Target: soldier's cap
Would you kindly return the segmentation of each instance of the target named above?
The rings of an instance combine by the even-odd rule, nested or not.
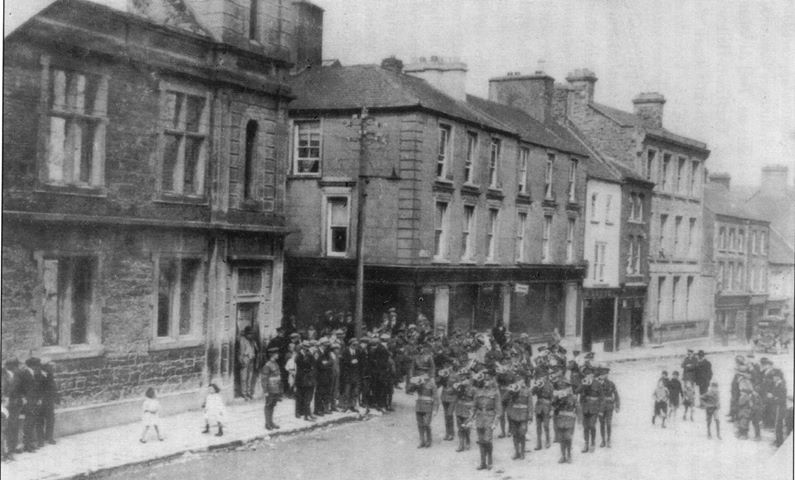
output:
[[[697,355],[701,357],[705,356],[705,352],[703,350],[699,350],[697,353]]]
[[[390,307],[387,311],[391,313],[396,312],[396,308],[394,307]]]
[[[547,347],[542,345],[543,346],[539,346],[537,349],[538,352],[545,352],[547,351]]]
[[[331,343],[331,348],[334,349],[340,349],[341,347],[340,343],[336,341],[332,342]]]
[[[749,372],[749,368],[747,365],[741,364],[743,365],[737,365],[735,369],[736,372],[740,374],[745,374]]]
[[[588,359],[596,357],[594,352],[588,352],[585,354],[585,358],[589,358]]]
[[[389,334],[383,333],[385,334],[381,334],[380,337],[381,340],[389,340],[391,338]]]
[[[597,376],[606,375],[610,372],[610,369],[606,367],[601,367],[596,369],[595,373]]]
[[[271,347],[267,349],[267,352],[271,354],[280,352],[278,347]]]
[[[332,310],[328,310],[324,312],[326,314],[324,315],[329,315],[333,314],[333,311]]]
[[[415,329],[418,327],[414,324],[409,324],[408,327],[409,330]]]
[[[689,354],[693,354],[695,352],[691,349],[687,349],[687,353]]]
[[[766,357],[762,357],[760,360],[760,364],[763,365],[772,365],[772,362]]]
[[[355,337],[353,337],[348,340],[348,344],[351,345],[359,342],[359,339]]]
[[[318,345],[318,341],[314,340],[309,340],[309,346],[312,347],[313,347]]]
[[[335,335],[340,335],[344,334],[343,330],[341,329],[337,329],[332,333]]]
[[[29,357],[25,362],[25,364],[29,367],[33,367],[40,366],[41,362],[39,358],[35,357]]]
[[[292,339],[296,339],[296,338],[300,339],[300,334],[296,332],[294,332],[290,334],[290,338]]]
[[[745,357],[742,355],[737,355],[735,358],[735,362],[739,364],[744,364],[745,361]]]
[[[322,337],[318,342],[319,345],[323,345],[325,346],[330,344],[331,343],[329,339],[326,337]]]
[[[308,348],[311,346],[309,340],[304,340],[300,343],[300,347],[303,348]]]

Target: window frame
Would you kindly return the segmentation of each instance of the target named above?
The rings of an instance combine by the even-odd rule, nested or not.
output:
[[[501,187],[499,179],[500,169],[500,160],[502,147],[502,143],[500,138],[492,136],[491,138],[489,156],[489,188],[498,189]]]
[[[497,246],[499,229],[500,208],[491,206],[488,209],[486,240],[486,261],[492,263],[496,261],[498,250]]]
[[[606,194],[605,199],[605,209],[604,207],[605,224],[610,225],[614,223],[611,218],[612,194]]]
[[[554,200],[554,190],[553,186],[554,170],[554,164],[557,156],[553,153],[548,153],[545,168],[545,175],[544,179],[545,183],[544,188],[544,200]]]
[[[577,184],[577,180],[578,160],[572,157],[570,160],[569,182],[568,189],[568,203],[577,203],[576,190]]]
[[[542,263],[551,263],[551,252],[550,248],[551,236],[552,225],[553,219],[553,215],[545,214],[544,217],[544,222],[542,226]]]
[[[525,252],[526,248],[526,234],[528,222],[528,212],[524,210],[519,210],[517,213],[517,224],[516,247],[515,259],[517,263],[525,262],[526,258]]]
[[[671,186],[669,177],[670,175],[670,163],[672,158],[672,154],[668,153],[663,153],[662,161],[660,167],[660,191],[665,192],[669,192]]]
[[[476,243],[473,238],[476,231],[476,219],[477,209],[476,205],[470,204],[464,204],[463,207],[464,211],[462,229],[462,251],[461,256],[463,261],[470,261],[474,259],[475,255],[475,248]],[[472,215],[467,219],[467,211],[471,209]]]
[[[154,265],[153,286],[153,297],[152,343],[157,344],[168,344],[201,339],[206,316],[207,261],[198,253],[169,252],[158,252],[153,258]],[[196,279],[200,282],[196,288],[198,295],[191,299],[191,307],[196,310],[190,313],[198,313],[198,318],[191,317],[190,332],[183,334],[179,334],[181,307],[181,302],[176,302],[180,308],[174,316],[172,311],[169,320],[169,334],[164,336],[158,335],[160,301],[159,303],[161,267],[164,259],[177,261],[178,269],[178,276],[176,282],[180,291],[175,295],[179,298],[183,281],[182,274],[182,264],[184,260],[192,260],[197,261],[199,266]]]
[[[467,148],[464,166],[464,183],[467,184],[472,185],[475,177],[475,169],[478,157],[479,141],[478,133],[470,130],[467,130]]]
[[[668,222],[669,214],[660,214],[660,222],[659,243],[658,245],[661,252],[662,251],[666,257],[669,255],[666,248],[666,230],[668,226]]]
[[[607,242],[595,241],[594,244],[594,264],[593,281],[597,283],[604,283],[605,259]]]
[[[434,261],[447,261],[449,256],[449,215],[450,201],[442,199],[436,199],[434,203],[434,252],[433,257]],[[443,204],[441,219],[438,219],[439,209]],[[439,225],[436,224],[439,220]]]
[[[328,190],[323,192],[322,205],[322,229],[323,255],[327,257],[345,258],[351,256],[354,247],[352,237],[351,239],[352,223],[351,213],[352,207],[352,195],[350,189],[342,190]],[[331,224],[331,205],[333,199],[342,199],[343,197],[346,201],[346,212],[347,216],[346,237],[346,250],[343,252],[333,252],[331,243],[333,239],[331,233],[331,229],[336,226]]]
[[[598,206],[598,198],[599,196],[597,192],[593,192],[591,196],[591,204],[590,221],[594,223],[599,223],[599,219],[597,214]]]
[[[576,234],[576,218],[568,218],[567,231],[567,238],[566,259],[567,263],[574,263],[574,238]]]
[[[439,137],[438,137],[439,145],[438,143],[436,166],[436,178],[442,180],[448,180],[451,175],[450,162],[452,157],[453,139],[453,130],[452,125],[444,123],[439,123],[438,128]]]
[[[292,139],[291,144],[291,166],[290,170],[292,175],[298,177],[320,177],[323,173],[323,158],[324,140],[323,131],[324,123],[322,118],[310,119],[312,118],[297,118],[290,121]],[[300,124],[318,123],[317,132],[319,144],[318,147],[318,156],[315,160],[313,157],[300,157],[298,154],[300,134]],[[303,172],[299,170],[299,162],[317,162],[317,172],[307,171]],[[308,148],[312,149],[311,144]]]
[[[528,188],[528,174],[530,150],[528,147],[519,147],[519,160],[518,193],[522,195],[526,195],[529,193]]]

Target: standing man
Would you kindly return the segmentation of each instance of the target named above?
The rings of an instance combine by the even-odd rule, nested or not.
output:
[[[277,364],[280,370],[280,374],[282,381],[282,392],[286,392],[288,384],[288,374],[285,367],[289,351],[290,338],[287,335],[286,328],[283,326],[276,329],[276,336],[267,343],[266,351],[268,352],[273,348],[277,348],[278,353]],[[270,355],[268,354],[266,361],[269,359]]]
[[[22,412],[25,416],[23,427],[23,444],[25,452],[34,452],[37,448],[36,434],[41,408],[41,385],[37,378],[39,376],[40,360],[34,356],[26,360],[24,366],[19,370],[20,384],[20,391],[24,399],[24,406]]]
[[[269,358],[267,362],[261,370],[261,379],[262,389],[265,395],[265,404],[264,408],[265,418],[265,426],[266,430],[279,429],[279,425],[275,424],[273,420],[274,411],[277,404],[281,399],[282,391],[281,370],[278,364],[279,352],[279,347],[269,347],[267,351]]]
[[[255,373],[255,363],[258,356],[258,343],[254,337],[254,333],[251,326],[246,326],[243,330],[238,342],[239,346],[238,359],[240,366],[240,384],[241,396],[246,399],[252,399],[256,380]]]
[[[301,345],[301,349],[295,360],[296,366],[296,374],[295,385],[296,391],[295,416],[298,418],[302,417],[308,421],[314,421],[315,419],[311,412],[310,407],[316,383],[316,362],[314,356],[311,354],[309,341],[304,341]]]
[[[476,390],[475,395],[473,417],[469,422],[473,422],[477,433],[481,461],[476,470],[491,469],[493,461],[493,430],[498,417],[502,415],[502,401],[496,381],[483,371],[472,377]]]
[[[433,414],[438,411],[439,403],[437,393],[437,386],[432,376],[423,374],[418,377],[414,377],[410,383],[409,391],[417,391],[417,398],[415,402],[415,409],[417,424],[420,440],[419,448],[429,448],[432,443],[431,423]]]
[[[777,447],[781,446],[784,440],[784,419],[787,414],[786,402],[787,400],[787,390],[783,378],[782,372],[777,369],[772,373],[773,381],[772,386],[766,395],[773,409],[775,416],[774,422],[775,436],[775,441],[774,445]]]
[[[687,382],[691,382],[696,383],[696,372],[698,361],[694,355],[693,349],[688,349],[686,357],[683,361],[681,366],[682,368],[682,381],[686,383]]]
[[[706,393],[710,384],[713,375],[711,363],[705,358],[705,353],[703,350],[699,350],[697,354],[697,361],[695,375],[695,381],[699,388],[700,396]]]
[[[455,405],[457,397],[457,393],[454,385],[458,378],[452,371],[452,367],[440,369],[438,373],[438,384],[442,387],[441,396],[445,425],[445,435],[443,441],[453,440],[454,436],[454,421]]]
[[[19,362],[16,358],[12,358],[6,361],[2,373],[2,398],[8,398],[8,416],[6,438],[8,452],[6,457],[10,460],[13,459],[13,455],[16,451],[18,440],[20,415],[23,408],[24,402],[20,387]]]
[[[554,424],[557,441],[559,442],[562,455],[558,463],[571,463],[571,454],[572,439],[576,421],[576,401],[575,396],[568,381],[561,374],[554,384],[554,389],[552,406],[554,413]]]
[[[39,379],[42,398],[37,435],[39,448],[43,446],[45,441],[52,445],[56,443],[54,439],[54,424],[55,416],[54,414],[55,406],[59,401],[58,388],[54,376],[54,370],[52,362],[47,359],[43,359],[39,375]]]
[[[474,412],[474,400],[476,391],[469,377],[469,370],[463,367],[458,373],[460,381],[453,384],[456,391],[455,413],[458,427],[459,445],[456,452],[459,452],[470,449],[470,439],[471,427],[468,421]]]
[[[551,404],[553,397],[553,388],[548,379],[547,375],[547,371],[545,367],[536,367],[536,378],[531,390],[532,394],[536,396],[536,401],[534,410],[536,423],[537,439],[535,450],[541,450],[542,446],[542,428],[545,436],[545,448],[550,448],[550,437],[549,426],[551,415]]]
[[[319,340],[319,350],[316,359],[316,383],[314,413],[317,416],[322,416],[330,412],[331,393],[333,370],[333,361],[331,357],[330,344],[326,338]]]
[[[583,433],[585,442],[582,453],[594,452],[595,448],[596,425],[597,419],[600,412],[600,399],[602,395],[601,389],[602,385],[594,381],[595,368],[585,376],[579,389],[580,402],[582,410]]]
[[[353,337],[348,342],[347,348],[341,353],[340,368],[340,377],[342,386],[343,410],[348,410],[358,412],[357,406],[361,388],[362,374],[362,368],[361,353],[358,345],[359,343],[357,338]]]
[[[530,389],[526,385],[524,377],[520,376],[517,381],[508,387],[507,417],[510,425],[509,428],[513,436],[513,440],[515,451],[513,458],[515,460],[525,458],[525,449],[527,425],[531,418],[530,413],[532,406],[532,394]]]
[[[609,368],[604,367],[597,370],[597,380],[601,394],[599,419],[601,442],[600,447],[611,447],[612,421],[613,412],[618,412],[620,408],[620,398],[615,385],[612,381],[608,379]]]

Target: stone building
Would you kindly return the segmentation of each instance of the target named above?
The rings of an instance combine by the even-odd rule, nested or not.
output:
[[[337,64],[300,73],[292,83],[297,99],[290,104],[293,145],[287,191],[290,234],[286,240],[285,315],[295,315],[298,326],[305,326],[326,310],[353,311],[358,192],[364,180],[367,193],[364,230],[364,323],[372,326],[389,307],[397,308],[400,319],[412,324],[420,313],[446,329],[485,329],[503,323],[512,331],[545,338],[556,329],[566,336],[579,336],[578,315],[579,293],[585,268],[582,262],[582,219],[587,153],[568,133],[551,120],[549,104],[534,115],[502,104],[496,91],[489,101],[464,93],[466,65],[433,57],[404,67],[394,58],[377,65],[341,66]],[[369,115],[367,140],[361,141],[359,115],[365,106]],[[551,77],[541,76],[533,81],[534,88],[551,91]],[[359,162],[366,162],[362,178]]]
[[[199,406],[202,386],[215,379],[229,395],[235,378],[235,342],[240,329],[249,325],[263,338],[271,334],[281,319],[287,128],[286,104],[291,98],[285,78],[295,59],[290,57],[290,22],[297,14],[277,0],[253,2],[249,9],[232,0],[132,0],[120,9],[82,0],[57,0],[7,36],[4,51],[2,357],[46,356],[54,360],[62,401],[56,424],[60,435],[138,419],[140,398],[148,386],[156,387],[166,413]]]
[[[722,173],[711,173],[704,190],[704,246],[705,258],[714,272],[715,310],[714,327],[711,332],[715,337],[725,339],[734,338],[746,342],[752,337],[754,324],[765,315],[765,306],[768,296],[768,255],[769,223],[745,209],[740,198],[731,191],[730,175]]]
[[[567,77],[568,85],[556,89],[556,96],[567,117],[585,136],[589,144],[600,153],[613,159],[655,185],[652,195],[649,222],[649,252],[645,259],[649,264],[649,284],[645,310],[645,330],[647,340],[656,343],[672,340],[707,335],[711,311],[709,272],[703,272],[701,255],[702,203],[704,167],[709,151],[704,143],[672,132],[663,127],[663,113],[664,97],[657,93],[642,93],[633,100],[635,108],[632,113],[597,103],[594,98],[596,74],[584,69],[575,71]]]

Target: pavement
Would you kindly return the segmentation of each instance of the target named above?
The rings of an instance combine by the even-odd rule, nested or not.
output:
[[[160,443],[150,431],[150,440],[144,444],[138,442],[142,428],[139,423],[118,426],[59,438],[56,445],[49,445],[34,453],[17,454],[14,461],[1,464],[0,471],[1,478],[16,480],[45,480],[82,478],[128,466],[162,462],[185,454],[240,447],[250,443],[279,436],[294,434],[335,424],[362,420],[380,413],[373,411],[366,418],[353,412],[328,414],[314,422],[294,418],[294,400],[286,399],[278,404],[274,421],[282,427],[278,430],[269,432],[264,429],[263,400],[227,405],[227,420],[222,437],[200,434],[204,423],[201,411],[192,411],[161,418],[161,431],[166,439]],[[665,359],[682,356],[687,348],[702,349],[709,354],[749,351],[749,347],[738,345],[706,345],[701,341],[676,342],[659,347],[644,347],[615,352],[596,353],[596,361],[610,364],[641,360]]]

